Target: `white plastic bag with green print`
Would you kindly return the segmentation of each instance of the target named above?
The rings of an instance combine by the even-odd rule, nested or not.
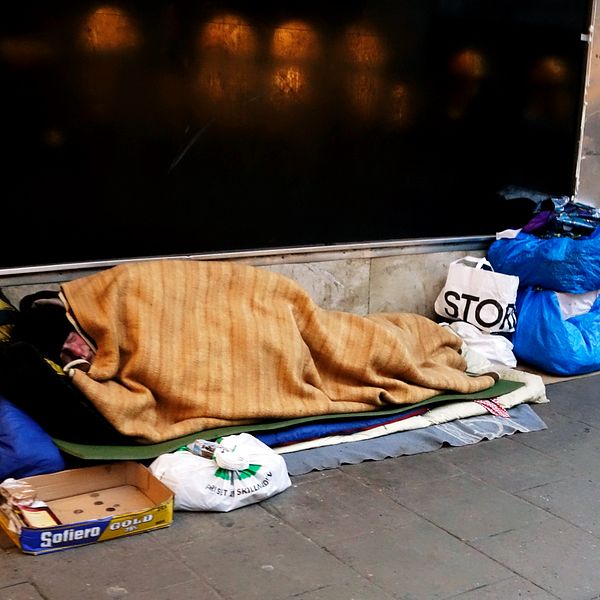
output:
[[[215,442],[200,439],[173,453],[160,455],[148,466],[151,472],[174,492],[174,510],[195,511],[210,511],[227,512],[265,499],[286,490],[291,484],[284,458],[255,437],[247,433],[222,437]]]

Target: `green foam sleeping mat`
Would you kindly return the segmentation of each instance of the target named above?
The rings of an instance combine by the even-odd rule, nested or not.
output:
[[[463,401],[494,398],[511,392],[524,385],[524,383],[500,379],[491,387],[483,391],[467,394],[443,393],[417,403],[397,405],[391,408],[355,413],[342,413],[302,417],[293,419],[272,421],[241,425],[225,426],[201,431],[173,439],[153,444],[142,444],[133,442],[129,445],[109,445],[76,443],[56,438],[51,438],[60,450],[66,454],[85,460],[106,461],[131,460],[146,460],[155,458],[160,455],[171,452],[198,439],[213,440],[223,436],[256,431],[272,431],[304,423],[334,420],[383,416],[399,414],[422,406]]]

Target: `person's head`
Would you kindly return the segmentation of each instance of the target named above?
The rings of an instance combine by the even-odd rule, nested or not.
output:
[[[26,342],[36,347],[43,356],[59,364],[62,345],[74,328],[66,316],[65,308],[59,297],[58,292],[50,291],[41,291],[22,297],[19,306],[19,315],[12,333],[12,340]]]

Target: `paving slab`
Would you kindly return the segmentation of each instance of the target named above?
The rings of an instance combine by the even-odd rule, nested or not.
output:
[[[315,593],[330,586],[346,586],[350,583],[358,587],[370,584],[369,580],[362,576],[310,539],[264,510],[261,518],[253,518],[253,529],[242,529],[230,528],[224,536],[207,536],[199,540],[178,545],[172,549],[180,562],[203,577],[212,588],[229,600],[279,600],[283,598],[294,598],[302,594]]]
[[[152,534],[144,533],[128,537],[36,556],[21,554],[16,562],[19,573],[28,581],[32,583],[44,598],[54,598],[62,600],[103,599],[154,590],[193,580],[198,588],[202,587],[195,573],[172,554],[164,552],[164,547],[157,543]]]
[[[522,435],[518,434],[508,437],[479,443],[474,445],[441,449],[438,456],[448,461],[465,472],[501,489],[513,493],[554,481],[559,481],[573,475],[573,465],[519,442],[523,438],[527,438],[544,432],[533,432]]]
[[[561,519],[552,516],[535,526],[517,528],[507,532],[473,541],[472,545],[488,556],[509,568],[519,575],[562,600],[590,600],[600,595],[600,539]]]
[[[418,485],[444,479],[462,474],[463,470],[449,462],[437,452],[417,454],[379,461],[368,461],[354,465],[346,465],[339,468],[343,472],[380,490],[394,489],[401,485],[412,484]]]
[[[516,576],[505,580],[480,587],[476,589],[454,596],[447,600],[549,600],[556,600],[557,597],[545,591],[528,581],[520,577]]]
[[[586,423],[560,413],[553,409],[546,409],[543,418],[548,426],[547,430],[530,435],[520,436],[519,442],[555,458],[562,463],[566,462],[572,466],[572,471],[581,473],[591,472],[600,477],[600,429]]]
[[[19,568],[19,564],[25,557],[13,546],[5,551],[0,551],[0,590],[6,587],[9,587],[28,582],[29,580],[28,573],[26,569],[22,572]]]
[[[325,546],[333,541],[339,541],[350,538],[354,538],[377,531],[401,527],[418,519],[415,513],[403,507],[382,492],[338,471],[335,477],[316,479],[307,484],[295,484],[284,493],[270,499],[269,503],[265,505],[268,510],[295,529],[321,546]]]
[[[122,598],[125,600],[183,600],[187,599],[192,600],[227,600],[206,584],[198,579],[193,579],[182,583],[166,586],[157,586],[151,589],[139,592],[132,592],[128,589],[115,587],[107,590],[106,598]]]
[[[397,596],[389,594],[378,588],[372,584],[359,581],[352,581],[345,583],[339,583],[331,585],[327,585],[315,590],[312,590],[293,596],[293,600],[397,600]]]
[[[596,375],[592,376],[580,378],[560,382],[547,386],[547,396],[550,401],[550,405],[555,411],[596,427],[600,429],[600,402],[594,401],[598,396],[598,387],[600,384],[600,376]]]
[[[6,587],[0,588],[0,600],[44,600],[44,599],[31,584],[27,583]]]
[[[197,512],[175,511],[173,521],[170,527],[151,533],[155,540],[166,549],[187,543],[202,543],[206,540],[226,536],[233,530],[240,531],[247,531],[249,536],[254,535],[258,528],[265,523],[265,518],[269,518],[265,511],[264,502],[225,513],[217,512]]]
[[[552,482],[519,492],[519,496],[570,523],[600,538],[600,483],[591,479],[587,476],[572,476],[563,480]]]
[[[538,523],[547,517],[547,513],[525,501],[492,486],[467,474],[426,483],[414,484],[405,482],[393,488],[388,488],[385,492],[400,504],[462,540],[471,540],[492,535],[511,529]]]
[[[425,520],[421,520],[397,529],[393,529],[330,545],[328,549],[340,560],[347,564],[377,585],[402,600],[433,600],[440,599],[506,579],[513,575],[510,570],[476,550],[462,543],[453,536]]]

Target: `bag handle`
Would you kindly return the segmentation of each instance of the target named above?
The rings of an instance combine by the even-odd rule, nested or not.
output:
[[[470,266],[476,269],[483,269],[491,271],[495,271],[494,270],[490,262],[484,257],[476,257],[468,255],[470,256],[465,256],[453,262],[460,263]]]

